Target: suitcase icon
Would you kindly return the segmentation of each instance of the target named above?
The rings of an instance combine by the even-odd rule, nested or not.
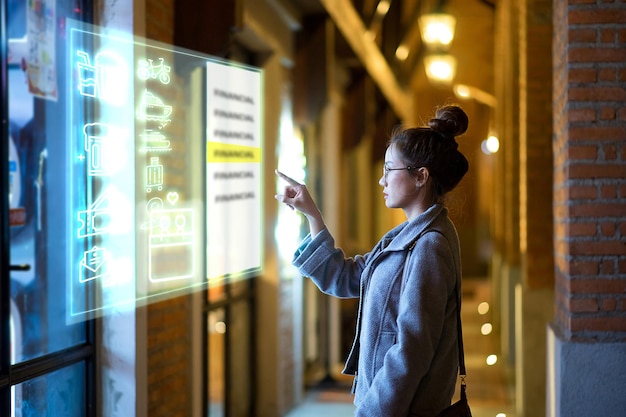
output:
[[[159,157],[151,157],[151,162],[146,168],[146,189],[149,194],[154,187],[160,192],[163,188],[163,165],[159,163]]]

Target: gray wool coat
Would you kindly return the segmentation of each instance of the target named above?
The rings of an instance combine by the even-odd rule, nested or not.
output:
[[[355,339],[343,373],[355,375],[355,416],[379,417],[434,416],[450,404],[458,374],[457,307],[461,305],[455,294],[461,294],[461,268],[458,236],[444,206],[436,204],[410,222],[406,222],[387,232],[369,253],[346,259],[342,249],[335,248],[334,240],[326,228],[312,239],[308,235],[296,252],[293,262],[303,276],[311,278],[323,293],[342,298],[360,298]]]

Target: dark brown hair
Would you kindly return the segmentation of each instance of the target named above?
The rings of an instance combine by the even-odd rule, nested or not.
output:
[[[455,105],[447,105],[437,109],[434,118],[430,120],[427,127],[421,127],[404,129],[400,128],[395,129],[390,138],[389,145],[395,148],[409,167],[416,168],[424,167],[428,169],[433,183],[433,191],[435,200],[439,200],[448,192],[453,190],[467,172],[469,167],[468,159],[458,150],[458,144],[455,138],[467,131],[469,121],[466,113],[459,107]]]

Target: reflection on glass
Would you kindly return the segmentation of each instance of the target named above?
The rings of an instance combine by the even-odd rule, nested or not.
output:
[[[54,173],[65,172],[62,166],[52,166],[48,144],[55,131],[63,131],[58,117],[48,117],[48,108],[54,109],[59,103],[44,105],[29,93],[22,69],[16,65],[9,65],[9,85],[11,93],[9,97],[10,139],[10,171],[11,208],[22,212],[21,221],[11,225],[11,264],[21,264],[30,266],[27,270],[11,271],[11,326],[13,351],[11,361],[15,363],[60,350],[85,341],[83,326],[65,326],[65,295],[66,287],[64,281],[50,271],[62,257],[64,245],[49,228],[48,209],[58,195],[59,176]]]
[[[208,341],[207,361],[209,370],[208,375],[208,403],[209,417],[220,417],[225,415],[225,349],[226,325],[224,321],[225,314],[224,309],[218,309],[208,313],[207,327]]]
[[[226,293],[225,289],[226,287],[224,281],[220,279],[218,282],[214,282],[218,280],[213,280],[209,282],[209,287],[207,293],[209,303],[213,303],[221,300],[226,298]]]
[[[229,391],[230,395],[229,414],[235,417],[246,417],[253,415],[249,399],[252,398],[252,391],[250,373],[253,365],[250,363],[252,346],[250,338],[250,305],[245,301],[241,301],[232,305],[229,323],[229,334],[230,342],[229,363],[230,367],[229,374]]]
[[[139,305],[154,299],[168,298],[204,288],[208,279],[245,274],[259,270],[261,265],[262,149],[262,73],[260,69],[221,60],[138,37],[109,28],[105,29],[68,19],[65,76],[67,80],[67,139],[61,149],[66,159],[67,210],[70,214],[65,274],[71,294],[69,312],[71,321],[95,317],[132,302]]]
[[[252,283],[251,279],[234,279],[230,284],[230,293],[232,297],[237,297],[245,294],[251,290],[251,283]]]
[[[87,416],[86,406],[85,377],[85,364],[82,362],[15,386],[15,390],[21,394],[14,404],[15,417],[58,416]]]

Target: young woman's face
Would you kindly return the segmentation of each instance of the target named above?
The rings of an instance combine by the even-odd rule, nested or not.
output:
[[[399,154],[393,145],[387,148],[385,159],[383,174],[378,183],[383,187],[383,194],[387,208],[400,208],[404,210],[408,217],[412,217],[410,215],[419,204],[421,199],[420,187],[418,187],[417,181],[407,169],[407,164],[401,159]]]

